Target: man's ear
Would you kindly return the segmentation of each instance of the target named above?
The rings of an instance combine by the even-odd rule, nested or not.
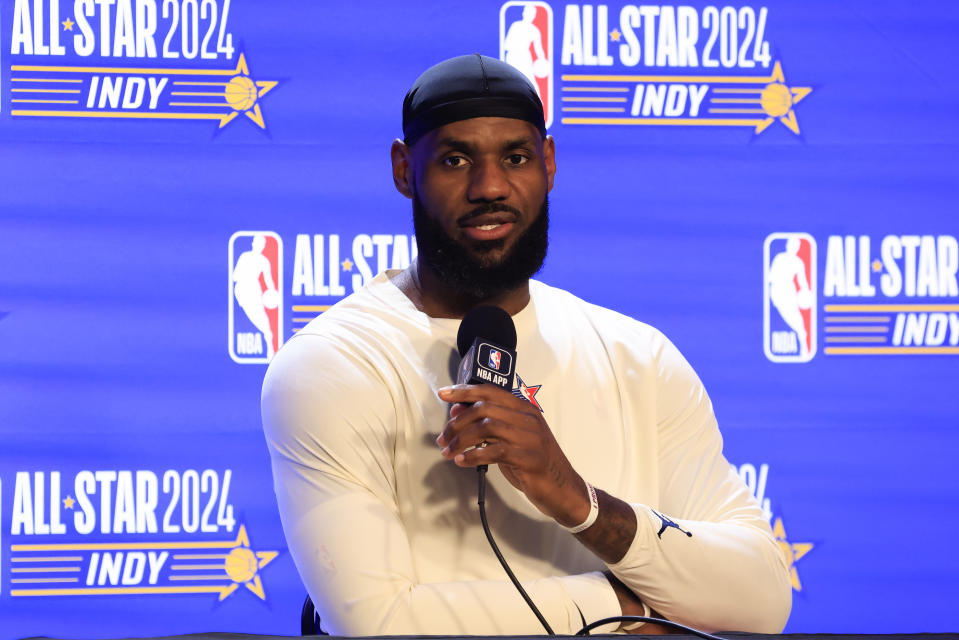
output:
[[[413,195],[412,176],[412,162],[410,149],[401,139],[395,139],[392,144],[390,150],[394,183],[397,190],[406,197],[412,199]]]
[[[555,157],[555,144],[552,135],[547,135],[543,142],[543,156],[546,169],[547,179],[547,192],[551,191],[553,187],[553,183],[556,170]]]

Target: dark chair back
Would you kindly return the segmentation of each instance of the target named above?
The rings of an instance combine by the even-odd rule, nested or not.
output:
[[[316,611],[313,602],[308,594],[302,606],[300,624],[301,632],[301,636],[330,635],[321,630],[320,618]]]

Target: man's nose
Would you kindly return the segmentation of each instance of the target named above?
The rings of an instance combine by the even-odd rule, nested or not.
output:
[[[477,162],[470,172],[470,182],[466,198],[471,202],[487,202],[505,199],[509,196],[510,186],[504,168],[497,162]]]

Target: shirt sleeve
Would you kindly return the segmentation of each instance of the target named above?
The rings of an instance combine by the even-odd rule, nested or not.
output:
[[[791,606],[791,588],[787,563],[756,500],[722,454],[722,441],[710,400],[692,368],[670,342],[661,336],[654,357],[657,378],[656,413],[659,448],[660,511],[643,504],[632,504],[637,520],[637,535],[623,558],[609,569],[648,604],[670,620],[701,629],[778,634],[785,626]]]
[[[544,630],[511,583],[504,580],[423,583],[418,580],[407,535],[399,513],[393,459],[396,412],[386,379],[364,358],[324,337],[300,334],[274,357],[264,382],[261,403],[265,433],[271,456],[276,497],[290,553],[320,616],[323,630],[336,635],[540,635]],[[581,628],[583,616],[588,620],[619,614],[618,600],[604,575],[598,573],[551,577],[522,583],[556,633],[571,634]]]

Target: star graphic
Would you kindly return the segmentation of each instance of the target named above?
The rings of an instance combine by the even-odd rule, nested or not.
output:
[[[610,32],[610,37],[613,41],[617,42],[620,40],[621,36],[621,32],[614,28],[614,30]]]
[[[219,128],[223,128],[242,112],[247,117],[262,129],[266,128],[259,100],[278,85],[279,81],[259,80],[252,80],[244,54],[240,53],[234,75],[227,84],[224,95],[233,111],[220,117]],[[234,95],[239,97],[238,102],[230,102],[230,97]]]
[[[770,78],[772,82],[763,89],[760,98],[762,110],[767,116],[756,128],[755,133],[759,134],[767,128],[777,120],[797,135],[801,132],[798,123],[793,107],[811,93],[812,87],[798,87],[786,85],[781,63],[777,60]]]
[[[773,526],[773,532],[777,542],[780,546],[789,562],[789,568],[792,586],[795,591],[801,591],[802,587],[795,564],[813,549],[814,543],[792,543],[788,541],[784,526],[781,517],[777,517]]]
[[[66,31],[73,31],[73,27],[75,23],[68,17],[66,20],[61,23],[63,25],[63,29]]]
[[[351,271],[353,267],[353,263],[347,258],[341,262],[341,266],[344,271]]]
[[[543,385],[528,386],[517,375],[518,385],[518,390],[527,401],[542,412],[544,411],[542,407],[536,399],[535,396],[539,391]]]
[[[224,561],[224,569],[231,580],[232,584],[222,589],[219,596],[219,601],[223,600],[235,591],[241,584],[262,600],[266,599],[259,571],[279,555],[278,551],[253,551],[250,547],[250,542],[244,525],[240,525],[235,545],[227,555]]]
[[[881,271],[882,269],[882,262],[877,259],[872,262],[872,270],[877,273]]]
[[[75,501],[70,494],[66,498],[62,500],[63,503],[65,508],[68,509],[72,510],[75,503]]]

